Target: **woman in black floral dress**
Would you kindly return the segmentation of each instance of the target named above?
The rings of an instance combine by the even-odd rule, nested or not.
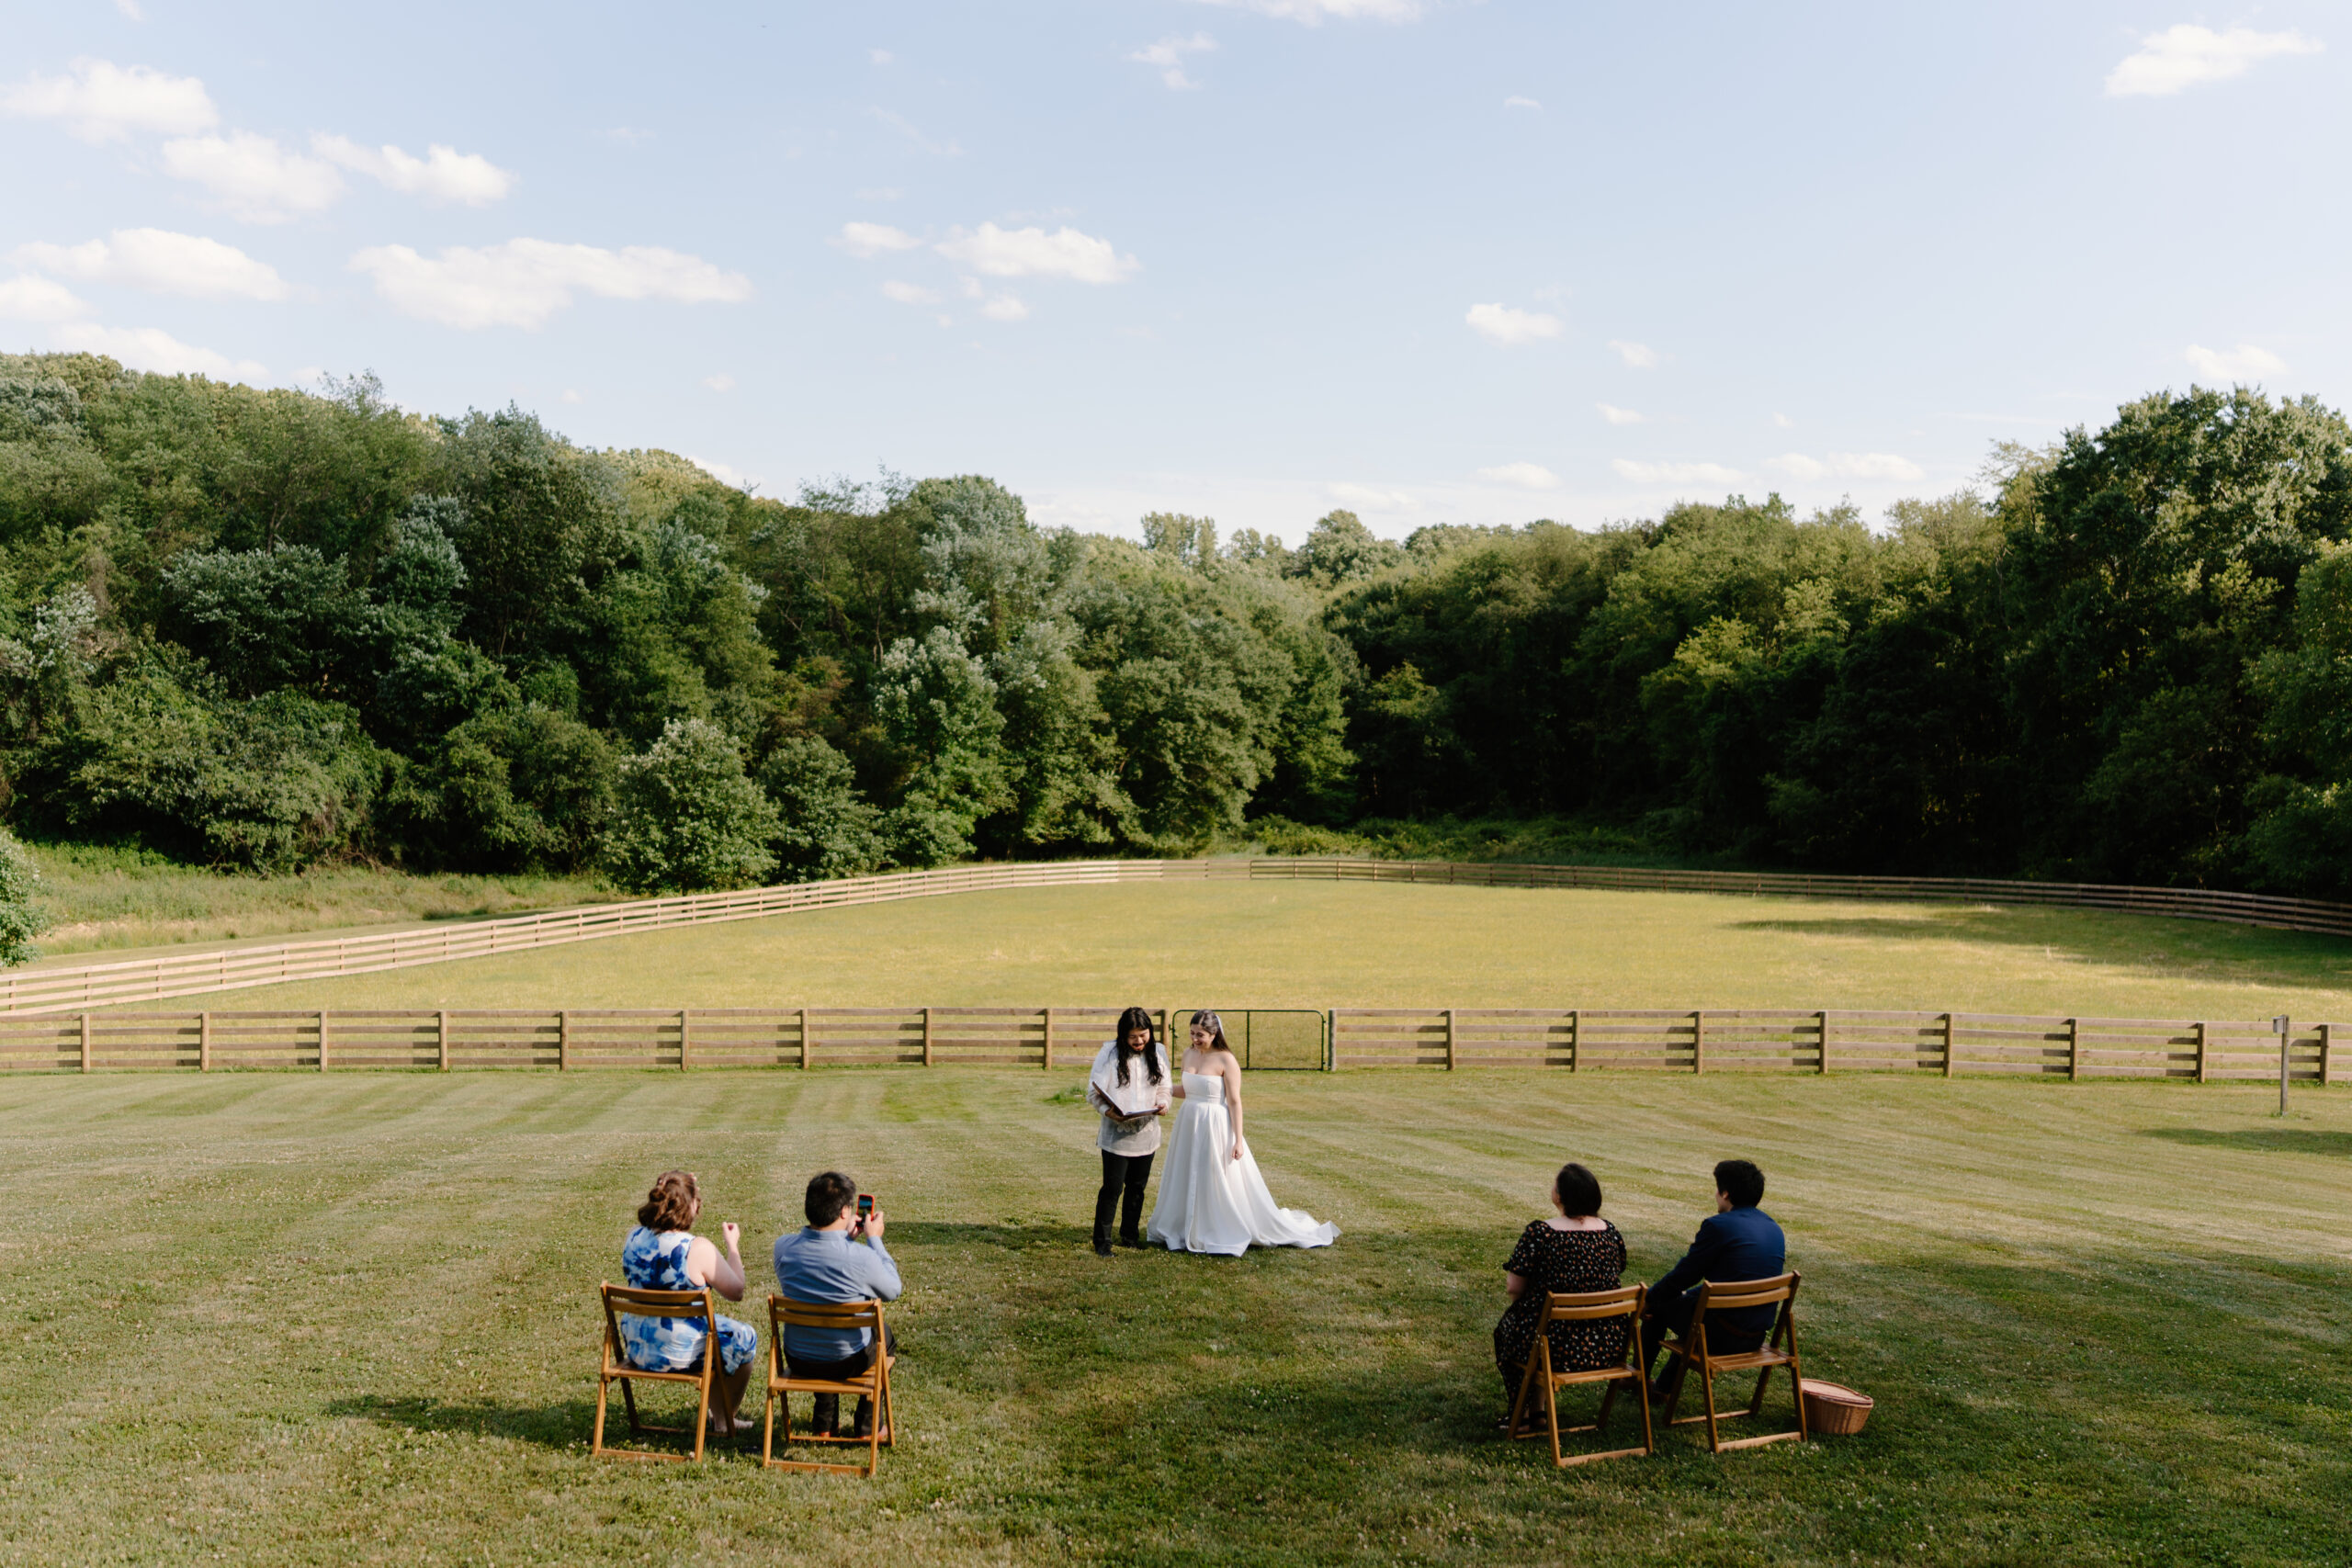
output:
[[[1559,1170],[1551,1197],[1558,1216],[1528,1224],[1507,1264],[1506,1290],[1513,1299],[1493,1332],[1496,1359],[1504,1384],[1506,1406],[1516,1397],[1550,1293],[1592,1292],[1617,1288],[1628,1257],[1622,1234],[1597,1214],[1602,1200],[1598,1180],[1580,1164],[1569,1163]],[[1556,1371],[1592,1370],[1626,1361],[1626,1319],[1550,1325],[1551,1362]]]

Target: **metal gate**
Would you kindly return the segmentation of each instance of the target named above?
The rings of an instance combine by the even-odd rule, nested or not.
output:
[[[1325,1070],[1329,1067],[1329,1015],[1315,1010],[1216,1010],[1223,1023],[1227,1043],[1247,1070]],[[1193,1009],[1173,1010],[1166,1015],[1173,1053],[1180,1055],[1186,1042],[1185,1031]]]

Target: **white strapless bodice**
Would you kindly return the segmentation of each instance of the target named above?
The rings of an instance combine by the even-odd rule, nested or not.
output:
[[[1182,1074],[1185,1097],[1188,1104],[1194,1102],[1221,1106],[1225,1104],[1225,1080],[1221,1076],[1198,1074],[1187,1071]]]

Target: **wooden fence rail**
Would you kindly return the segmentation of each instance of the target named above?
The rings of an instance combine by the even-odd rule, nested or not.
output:
[[[1119,1010],[1108,1007],[936,1007],[124,1012],[0,1016],[0,1069],[47,1071],[291,1069],[311,1071],[988,1066],[1050,1069],[1080,1067],[1114,1030]],[[2281,1039],[2267,1021],[2153,1020],[1848,1010],[1714,1010],[1333,1008],[1322,1014],[1329,1047],[1319,1063],[1333,1069],[1520,1067],[1577,1072],[1633,1070],[1715,1073],[1886,1071],[2198,1080],[2276,1080]],[[2334,1047],[2340,1023],[2296,1023],[2286,1033],[2290,1079],[2326,1085],[2350,1077]],[[1312,1067],[1315,1016],[1299,1009],[1261,1013],[1267,1020],[1305,1015],[1306,1051],[1285,1039],[1267,1060]],[[1188,1010],[1170,1007],[1152,1015],[1161,1034]],[[1248,1009],[1224,1010],[1229,1038],[1251,1015]]]
[[[2086,907],[2352,937],[2352,906],[2227,892],[1959,878],[1902,878],[1654,870],[1638,868],[1275,857],[1229,860],[1063,862],[962,867],[594,906],[365,935],[263,944],[73,965],[44,964],[0,975],[0,1014],[49,1013],[383,971],[689,925],[762,918],[787,912],[984,890],[1175,881],[1340,880],[1528,888],[1576,888]],[[1615,1015],[1630,1041],[1664,1048],[1632,1014]]]

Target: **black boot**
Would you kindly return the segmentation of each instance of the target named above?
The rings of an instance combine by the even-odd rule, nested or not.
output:
[[[1114,1256],[1113,1247],[1108,1235],[1098,1232],[1093,1238],[1092,1245],[1094,1252],[1100,1257],[1108,1258]]]

